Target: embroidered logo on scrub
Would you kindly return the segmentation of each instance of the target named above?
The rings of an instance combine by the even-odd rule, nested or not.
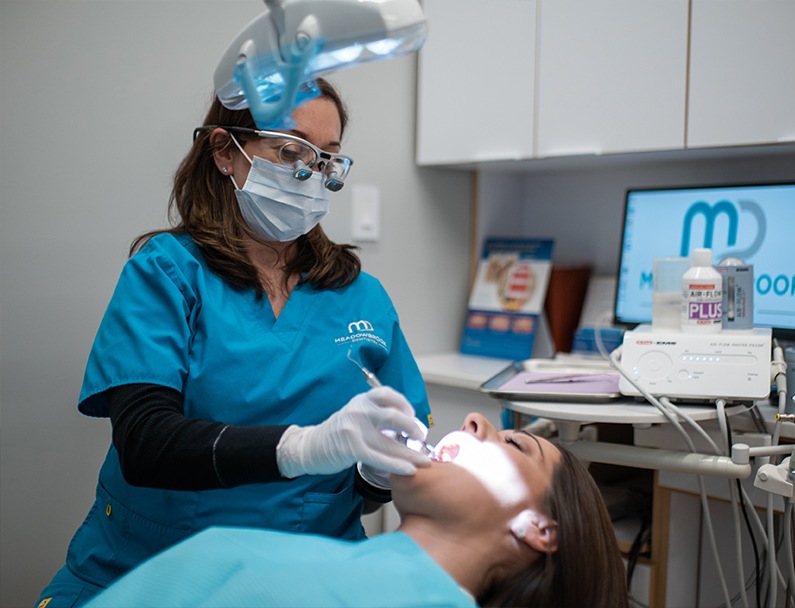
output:
[[[369,321],[363,320],[358,320],[360,321],[355,321],[348,324],[348,333],[351,334],[355,332],[359,332],[366,331],[370,332],[374,331],[374,327]]]
[[[347,334],[334,339],[336,344],[352,344],[357,342],[366,341],[379,346],[387,350],[387,346],[385,340],[376,334],[374,326],[367,320],[362,319],[353,321],[347,323]]]

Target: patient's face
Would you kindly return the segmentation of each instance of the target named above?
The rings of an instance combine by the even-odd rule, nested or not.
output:
[[[559,450],[548,441],[521,431],[498,431],[484,417],[472,413],[465,420],[462,430],[447,434],[437,445],[437,460],[429,467],[421,469],[412,477],[392,476],[393,497],[398,511],[453,518],[457,513],[476,517],[482,511],[485,517],[495,509],[514,511],[517,505],[540,510],[543,497],[550,485],[555,467],[561,459]]]

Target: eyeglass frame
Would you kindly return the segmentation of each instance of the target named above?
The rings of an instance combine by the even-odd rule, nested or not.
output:
[[[329,161],[336,160],[341,160],[345,171],[340,175],[336,175],[338,180],[344,180],[349,172],[354,161],[351,157],[340,154],[334,154],[325,151],[319,148],[310,142],[304,139],[291,134],[277,131],[263,130],[241,127],[235,127],[219,125],[207,125],[196,127],[193,132],[193,141],[195,141],[201,131],[210,131],[219,128],[232,133],[243,133],[255,135],[262,138],[281,139],[286,139],[306,146],[312,150],[315,154],[316,158],[313,164],[305,165],[311,169],[322,160],[326,161],[326,167],[319,167],[320,172],[328,177],[332,177],[326,172],[326,168],[335,166]],[[278,152],[281,154],[281,147]]]

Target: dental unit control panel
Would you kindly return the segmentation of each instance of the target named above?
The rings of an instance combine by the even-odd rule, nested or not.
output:
[[[718,395],[728,402],[750,402],[768,397],[771,385],[770,379],[772,334],[770,328],[759,327],[745,331],[725,331],[714,334],[700,334],[653,330],[650,325],[640,325],[636,329],[625,333],[621,355],[621,367],[637,383],[651,394],[684,401],[713,401]],[[640,391],[622,376],[619,383],[620,393],[630,396],[641,396]]]

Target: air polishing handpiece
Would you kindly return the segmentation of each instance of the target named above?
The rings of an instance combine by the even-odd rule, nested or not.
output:
[[[383,386],[377,378],[373,372],[368,369],[358,361],[351,357],[351,351],[350,348],[346,357],[357,366],[364,376],[367,384],[372,388],[378,388]]]
[[[408,434],[389,429],[381,431],[384,435],[393,439],[397,442],[416,452],[420,453],[430,458],[435,457],[435,447],[431,444],[419,439],[411,438]],[[420,420],[415,419],[416,424],[427,433],[427,429]]]
[[[435,450],[433,445],[429,444],[424,441],[410,437],[407,433],[389,429],[380,431],[386,436],[391,438],[412,450],[422,454],[430,458],[435,455]],[[360,370],[364,376],[368,385],[372,388],[378,388],[383,386],[374,373],[352,357],[350,349],[347,356],[349,360],[355,364]],[[415,418],[415,422],[420,429],[423,437],[427,436],[428,429],[419,419]]]
[[[404,432],[400,432],[390,429],[382,430],[382,434],[391,438],[412,450],[431,458],[435,455],[435,450],[434,446],[422,440],[413,438]],[[368,384],[372,388],[377,388],[383,386],[374,374],[362,366],[361,368]],[[415,418],[415,422],[422,432],[423,436],[427,435],[428,429],[419,419]]]
[[[364,374],[367,383],[370,388],[378,388],[383,386],[376,376],[366,368],[362,367],[362,373]]]

